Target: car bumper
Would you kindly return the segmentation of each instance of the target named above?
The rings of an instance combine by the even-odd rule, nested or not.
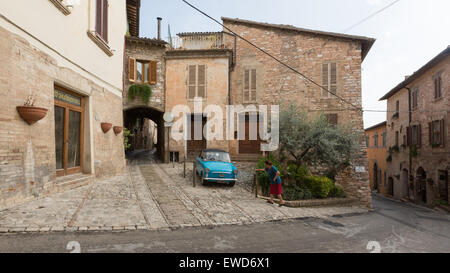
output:
[[[235,182],[238,180],[235,178],[203,178],[203,180],[210,181],[226,182]]]

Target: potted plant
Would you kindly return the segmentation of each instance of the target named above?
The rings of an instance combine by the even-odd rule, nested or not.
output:
[[[112,128],[112,124],[110,123],[103,122],[102,124],[101,122],[101,126],[102,130],[105,134]]]
[[[26,100],[23,106],[18,106],[16,107],[18,112],[22,119],[28,123],[30,125],[32,125],[45,117],[48,111],[48,109],[37,107],[34,106],[35,102],[35,99],[33,95],[29,95]]]

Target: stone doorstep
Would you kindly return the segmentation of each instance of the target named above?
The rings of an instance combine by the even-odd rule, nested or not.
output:
[[[357,202],[357,200],[349,198],[331,198],[329,199],[317,199],[309,200],[289,201],[285,201],[285,206],[288,207],[298,208],[299,207],[327,207],[334,206],[351,205]],[[258,198],[265,200],[270,200],[270,197],[260,196],[258,194]],[[278,198],[273,201],[279,202]]]

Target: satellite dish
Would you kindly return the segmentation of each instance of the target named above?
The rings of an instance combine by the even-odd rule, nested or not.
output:
[[[169,123],[173,121],[174,119],[174,115],[170,112],[166,112],[163,116],[163,118],[165,122],[169,122]]]

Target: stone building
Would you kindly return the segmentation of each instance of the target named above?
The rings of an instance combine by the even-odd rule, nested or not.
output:
[[[78,5],[68,6],[61,1],[53,0],[32,0],[0,1],[0,97],[0,207],[6,207],[18,202],[86,184],[96,177],[110,176],[122,173],[125,168],[122,134],[115,134],[112,129],[105,134],[102,130],[102,123],[108,126],[122,126],[122,85],[124,37],[127,31],[127,23],[126,2],[102,0],[80,1]],[[47,109],[45,117],[30,126],[25,120],[35,119],[26,115],[32,110],[45,111],[30,107],[22,108],[20,116],[17,107],[25,104]]]
[[[365,129],[366,144],[367,150],[367,155],[369,166],[369,170],[370,188],[374,191],[387,195],[393,195],[393,184],[388,184],[387,177],[386,161],[387,155],[387,142],[386,121],[381,123]]]
[[[369,207],[371,203],[369,181],[367,173],[367,160],[363,126],[362,112],[332,95],[315,86],[224,29],[218,33],[179,33],[180,41],[176,43],[176,48],[172,48],[166,52],[166,111],[170,111],[174,105],[187,103],[190,107],[194,97],[198,97],[206,104],[214,103],[222,107],[226,105],[284,105],[291,101],[302,106],[312,114],[326,113],[330,122],[350,124],[354,130],[361,135],[360,150],[351,167],[338,176],[337,180],[344,188],[349,196],[357,199]],[[358,107],[362,105],[361,92],[361,65],[375,40],[371,38],[303,29],[291,26],[261,23],[238,19],[222,18],[225,26],[259,46],[341,97]],[[169,152],[181,154],[194,154],[201,148],[221,148],[229,152],[234,160],[247,159],[256,159],[261,153],[261,140],[249,138],[248,129],[251,125],[251,116],[257,112],[248,111],[240,116],[243,126],[229,133],[235,139],[223,142],[201,140],[170,143]],[[245,138],[237,138],[245,129]],[[203,123],[209,121],[205,114]],[[188,126],[187,131],[193,131]]]
[[[450,92],[450,47],[447,48],[412,75],[408,77],[384,96],[380,100],[387,100],[387,130],[389,151],[387,169],[388,182],[394,184],[394,194],[395,198],[410,200],[414,202],[430,205],[448,203],[449,193],[448,173],[450,168],[450,138],[449,134]]]

